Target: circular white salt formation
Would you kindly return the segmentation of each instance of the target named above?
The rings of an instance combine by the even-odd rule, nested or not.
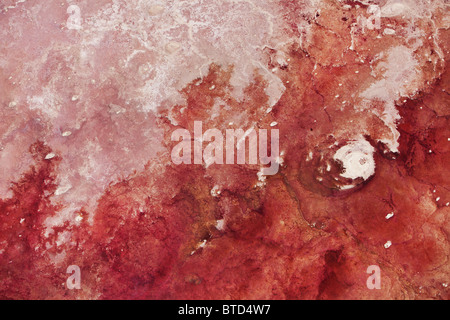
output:
[[[370,177],[375,173],[375,162],[373,157],[374,149],[369,142],[363,139],[359,139],[361,140],[352,141],[338,150],[337,151],[332,159],[342,162],[345,171],[341,173],[341,176],[345,178],[354,179],[362,178],[362,179],[366,180]]]

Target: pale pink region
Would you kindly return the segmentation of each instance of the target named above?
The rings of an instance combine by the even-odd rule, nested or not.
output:
[[[66,203],[84,205],[89,200],[87,208],[92,209],[95,204],[96,198],[104,192],[104,188],[111,182],[127,176],[135,170],[143,170],[144,166],[156,156],[157,152],[162,150],[160,143],[162,139],[161,133],[156,129],[155,121],[150,117],[130,111],[126,114],[109,115],[106,105],[97,109],[97,115],[91,118],[77,130],[66,137],[56,137],[48,141],[54,147],[54,151],[62,157],[60,181],[62,187],[66,185],[70,186],[70,191],[63,196]]]
[[[38,139],[45,140],[51,125],[48,121],[48,115],[59,110],[65,101],[58,95],[52,93],[52,89],[45,86],[45,82],[49,82],[57,73],[70,72],[69,68],[63,66],[53,57],[57,56],[64,57],[63,53],[56,53],[76,42],[72,34],[65,32],[61,29],[67,19],[66,6],[60,2],[22,1],[7,1],[0,4],[0,96],[1,114],[3,120],[0,124],[0,145],[2,149],[0,167],[1,176],[0,183],[0,195],[7,195],[11,181],[16,181],[20,176],[33,162],[28,150],[30,145]]]
[[[267,93],[271,104],[275,103],[285,89],[280,79],[263,64],[265,48],[282,47],[291,41],[282,19],[276,19],[280,14],[278,5],[270,1],[217,3],[213,0],[195,4],[191,1],[167,1],[160,5],[138,0],[128,2],[112,1],[78,1],[80,29],[71,29],[69,4],[57,1],[28,1],[5,2],[0,8],[0,101],[4,114],[12,118],[11,126],[2,125],[0,143],[5,149],[14,151],[4,155],[0,167],[4,174],[0,183],[1,196],[7,194],[10,181],[16,180],[32,162],[28,154],[28,146],[38,139],[48,144],[61,160],[54,199],[63,202],[65,213],[56,219],[60,223],[79,208],[94,209],[96,201],[109,183],[143,168],[161,150],[162,133],[155,127],[154,116],[146,113],[184,103],[185,98],[179,91],[194,79],[206,75],[211,62],[234,66],[231,82],[237,99],[243,99],[242,91],[253,79],[254,71],[258,70],[268,82]],[[247,18],[241,19],[244,11]]]
[[[161,150],[162,134],[156,127],[154,115],[138,112],[138,106],[124,96],[124,92],[135,93],[132,89],[134,79],[139,70],[139,64],[123,63],[130,49],[126,35],[113,30],[103,38],[101,46],[83,44],[84,30],[68,30],[67,20],[70,15],[67,11],[68,4],[55,1],[42,2],[36,1],[26,1],[13,8],[14,3],[0,7],[0,51],[0,101],[3,120],[0,125],[1,164],[0,197],[5,198],[10,195],[9,188],[12,181],[16,181],[33,163],[28,147],[39,139],[50,146],[54,155],[49,155],[49,159],[56,156],[62,159],[56,173],[58,186],[53,197],[54,201],[64,204],[62,214],[48,224],[60,223],[71,217],[74,212],[83,208],[92,212],[97,199],[111,182],[127,176],[135,171],[140,170]],[[92,4],[84,1],[79,3],[83,26],[89,26],[88,20],[110,1]],[[134,55],[130,60],[157,63],[145,56]],[[144,82],[135,81],[141,87]]]

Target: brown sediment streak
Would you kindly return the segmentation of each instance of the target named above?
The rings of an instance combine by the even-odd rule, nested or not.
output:
[[[192,25],[183,24],[169,14],[171,10],[189,14],[193,22],[211,14],[209,24],[222,19],[195,6],[146,7],[148,18],[126,6],[109,6],[107,2],[91,8],[81,6],[85,30],[97,30],[99,38],[87,32],[71,30],[73,38],[59,35],[52,46],[38,36],[32,50],[12,58],[12,51],[23,42],[3,49],[17,66],[24,65],[10,80],[13,68],[0,59],[0,102],[5,121],[0,122],[2,157],[13,164],[2,166],[0,213],[0,297],[11,299],[342,299],[449,299],[449,157],[450,153],[448,39],[444,8],[436,3],[432,18],[409,19],[420,0],[394,6],[388,1],[379,1],[381,27],[361,30],[361,17],[376,19],[363,2],[324,1],[319,8],[308,2],[279,1],[273,4],[238,4],[252,11],[250,21],[237,33],[249,42],[262,38],[257,57],[245,64],[255,43],[248,46],[225,31],[222,36],[230,45],[224,48],[214,34],[229,27],[206,28],[192,38]],[[173,131],[186,128],[194,142],[194,122],[201,122],[203,132],[209,129],[279,130],[279,169],[275,175],[261,176],[262,164],[173,164],[171,152],[178,142],[171,139]],[[68,265],[79,265],[82,275],[81,290],[70,290],[66,285]],[[381,267],[381,290],[368,290],[366,269],[373,264]],[[159,49],[149,49],[150,44],[157,46],[156,36],[165,19],[178,24]],[[0,13],[15,27],[32,23],[12,11]],[[155,30],[155,40],[128,28],[134,15],[137,30]],[[47,55],[33,68],[38,46],[46,47]],[[65,51],[55,44],[67,41],[81,44]],[[225,13],[235,18],[237,8],[223,3]],[[52,18],[63,17],[66,8],[52,9]],[[27,75],[39,74],[39,84],[30,85]],[[40,10],[28,1],[18,5],[29,9]],[[264,32],[258,33],[254,26],[264,22]],[[103,18],[112,14],[114,27]],[[237,42],[233,57],[232,42]]]

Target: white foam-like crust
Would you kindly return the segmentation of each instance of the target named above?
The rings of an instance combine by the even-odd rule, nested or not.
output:
[[[375,173],[375,162],[373,157],[374,149],[368,141],[361,138],[360,140],[352,141],[346,145],[340,148],[335,154],[333,158],[338,161],[342,162],[344,168],[344,172],[340,174],[343,177],[352,179],[363,178],[365,181]]]

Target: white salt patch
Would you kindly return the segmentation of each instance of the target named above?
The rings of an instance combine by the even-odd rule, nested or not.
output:
[[[258,181],[263,182],[265,182],[266,178],[266,177],[263,173],[263,168],[261,168],[259,172],[258,170],[257,177],[258,175]]]
[[[222,220],[217,220],[216,223],[216,229],[221,231],[224,230],[225,223],[224,219],[220,219]]]
[[[389,28],[385,28],[383,32],[384,34],[389,35],[393,35],[395,34],[395,30]]]
[[[45,158],[47,160],[54,158],[56,155],[54,153],[50,153],[46,155]]]
[[[216,185],[211,189],[210,194],[214,197],[218,197],[216,196],[220,195],[221,191],[220,192],[219,187],[220,186]]]
[[[62,186],[61,186],[57,188],[54,194],[57,196],[65,193],[71,189],[73,187],[69,184],[67,184]]]
[[[343,163],[344,168],[344,172],[340,174],[342,177],[347,178],[353,179],[362,178],[366,180],[375,173],[375,162],[373,157],[374,149],[367,140],[361,139],[362,140],[353,141],[346,145],[342,147],[336,152],[334,156],[334,160],[338,160]]]
[[[375,82],[360,95],[366,101],[362,104],[369,106],[371,101],[378,100],[384,101],[384,109],[381,113],[376,110],[373,110],[390,129],[392,133],[391,138],[380,140],[387,145],[392,152],[398,152],[398,139],[400,135],[396,124],[400,117],[399,113],[395,106],[394,102],[402,96],[407,96],[413,93],[415,89],[415,84],[420,75],[419,68],[419,64],[414,57],[414,50],[405,46],[398,46],[390,49],[386,54],[386,58],[381,60],[376,66],[374,70],[374,75],[381,76],[381,79]]]
[[[393,3],[389,3],[385,5],[381,8],[381,17],[392,17],[401,15],[406,13],[409,9],[407,5],[397,2]]]

